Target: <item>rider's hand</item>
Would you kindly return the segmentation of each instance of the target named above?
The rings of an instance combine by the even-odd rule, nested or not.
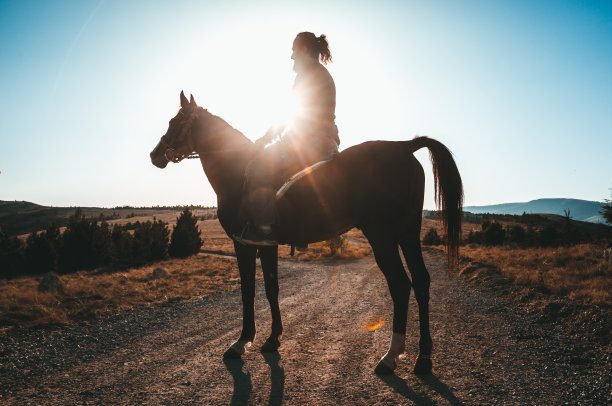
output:
[[[256,146],[263,147],[271,142],[281,134],[284,126],[271,126],[267,131],[264,136],[256,140],[255,143]]]

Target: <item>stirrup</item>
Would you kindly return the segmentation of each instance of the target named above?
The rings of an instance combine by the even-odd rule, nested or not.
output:
[[[259,227],[253,227],[245,226],[245,227],[240,235],[236,234],[232,235],[232,239],[244,245],[265,246],[277,246],[278,244],[273,231],[269,235],[260,230]]]

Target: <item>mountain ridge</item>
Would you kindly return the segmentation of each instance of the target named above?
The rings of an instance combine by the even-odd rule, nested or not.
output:
[[[565,215],[564,210],[569,210],[571,218],[575,220],[584,221],[595,223],[605,223],[603,217],[599,212],[605,203],[601,202],[567,198],[543,198],[524,202],[506,203],[490,205],[476,206],[465,206],[463,210],[477,214],[484,213],[520,215],[524,213],[531,214],[537,213],[550,214]]]

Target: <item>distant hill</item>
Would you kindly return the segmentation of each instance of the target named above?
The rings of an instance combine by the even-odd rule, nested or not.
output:
[[[0,201],[0,227],[6,234],[11,236],[24,234],[44,229],[53,222],[60,227],[67,225],[70,216],[74,214],[76,207],[54,207],[44,206],[25,201]],[[121,219],[129,219],[138,216],[149,216],[179,212],[185,207],[189,207],[195,214],[200,215],[205,211],[212,211],[216,213],[216,209],[202,206],[171,206],[141,207],[124,206],[112,208],[88,207],[81,207],[83,215],[101,220],[114,221]]]
[[[570,209],[570,217],[575,220],[584,221],[594,223],[604,223],[605,221],[599,212],[604,203],[600,202],[575,199],[549,198],[551,199],[539,199],[521,203],[508,203],[485,206],[466,206],[463,210],[473,213],[480,213],[503,214],[520,215],[524,213],[538,213],[564,215],[564,210]]]

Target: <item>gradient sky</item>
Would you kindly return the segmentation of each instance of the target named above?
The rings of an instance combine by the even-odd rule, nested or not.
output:
[[[287,1],[4,1],[0,2],[0,200],[25,200],[53,206],[83,206],[216,204],[216,198],[197,160],[170,165],[163,171],[152,166],[148,156],[177,110],[181,88],[195,96],[197,102],[256,140],[271,124],[280,121],[292,94],[291,47],[295,33],[306,30],[327,35],[335,62],[328,66],[337,84],[337,121],[343,148],[371,139],[403,140],[424,134],[442,141],[454,154],[465,184],[466,206],[523,201],[546,197],[560,197],[599,200],[610,197],[612,181],[612,2],[580,1],[311,1],[301,2]],[[417,154],[428,173],[425,208],[434,208],[431,169],[425,150]]]

